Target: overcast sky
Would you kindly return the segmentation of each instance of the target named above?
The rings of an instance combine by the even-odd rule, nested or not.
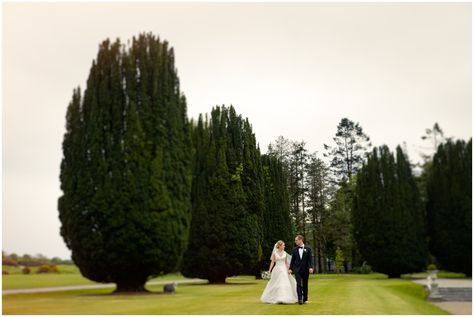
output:
[[[143,32],[151,32],[169,41],[175,49],[177,66],[182,90],[188,99],[188,116],[195,117],[216,105],[231,104],[251,122],[263,153],[271,141],[281,135],[294,140],[306,140],[309,150],[322,152],[323,143],[330,143],[341,118],[346,117],[360,123],[375,145],[388,144],[391,149],[405,141],[412,161],[420,160],[416,149],[424,143],[419,139],[425,129],[438,122],[448,136],[465,139],[471,138],[471,4],[413,3],[330,4],[318,3],[291,4],[213,3],[208,4],[126,3],[49,3],[3,3],[3,101],[3,251],[69,257],[70,253],[59,234],[57,199],[61,195],[59,177],[66,109],[75,86],[84,87],[92,61],[96,56],[99,43],[106,38],[126,40]]]

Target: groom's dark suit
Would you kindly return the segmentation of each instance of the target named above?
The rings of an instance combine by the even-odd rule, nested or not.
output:
[[[293,250],[289,269],[290,268],[295,275],[295,278],[297,282],[297,292],[299,301],[308,301],[308,289],[309,269],[313,267],[312,253],[311,248],[304,246],[303,251],[302,258],[300,258],[299,247],[295,247]]]

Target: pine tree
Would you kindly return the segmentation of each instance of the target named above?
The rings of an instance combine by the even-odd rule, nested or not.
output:
[[[455,142],[450,140],[439,145],[433,160],[432,168],[427,178],[427,217],[429,232],[429,244],[430,250],[436,258],[441,268],[457,272],[462,272],[471,277],[472,272],[472,138],[467,142],[460,140]]]
[[[344,264],[347,271],[349,263],[351,263],[353,267],[355,262],[354,254],[358,254],[353,235],[352,214],[352,203],[355,187],[356,179],[355,175],[347,182],[342,184],[335,192],[330,199],[323,225],[325,241],[325,250],[328,257],[335,259],[337,247],[341,249],[345,256],[345,260]]]
[[[274,142],[269,144],[267,154],[274,156],[282,163],[284,172],[288,179],[289,169],[289,163],[291,152],[292,145],[292,141],[287,139],[280,135]]]
[[[327,251],[328,229],[327,225],[329,216],[329,212],[328,208],[331,188],[329,180],[329,169],[321,159],[317,157],[316,153],[309,154],[309,162],[307,166],[306,188],[307,188],[307,202],[309,221],[311,225],[309,229],[309,234],[307,234],[307,241],[310,240],[313,245],[313,263],[315,263],[315,272],[321,272],[325,271],[326,263],[324,259],[328,256]]]
[[[352,186],[347,186],[347,183],[351,181],[358,171],[364,162],[366,155],[367,147],[371,146],[370,139],[359,124],[354,122],[347,118],[342,118],[338,125],[336,134],[333,139],[336,144],[335,146],[324,145],[326,152],[324,156],[330,158],[330,166],[332,173],[332,184],[340,186],[337,190],[337,194],[332,197],[332,215],[328,218],[332,221],[328,226],[329,230],[334,234],[338,230],[345,232],[352,227],[351,220],[352,216],[351,203],[344,203],[352,199]],[[339,234],[331,236],[332,238],[328,243],[328,249],[329,253],[334,253],[336,244],[343,248],[346,255],[346,260],[353,262],[352,264],[359,264],[358,257],[359,252],[350,234]],[[334,241],[339,239],[339,243]]]
[[[338,125],[336,135],[333,139],[337,146],[332,147],[325,144],[323,145],[327,152],[323,155],[331,158],[331,167],[333,171],[335,184],[348,181],[355,174],[356,174],[361,165],[363,164],[366,152],[366,147],[371,147],[370,139],[363,131],[361,126],[347,118],[343,118]]]
[[[308,161],[308,155],[305,142],[292,142],[292,150],[290,155],[289,168],[289,189],[290,195],[291,213],[297,228],[298,234],[305,236],[306,234],[306,224],[308,215],[306,208],[306,198],[307,192],[306,181]]]
[[[187,241],[190,222],[191,149],[185,99],[179,89],[179,82],[174,65],[174,55],[168,44],[149,34],[140,34],[127,48],[118,41],[112,43],[107,39],[100,45],[97,60],[93,61],[83,98],[78,90],[74,91],[73,100],[68,108],[66,132],[63,143],[64,156],[61,165],[61,188],[64,194],[57,200],[61,225],[61,234],[72,253],[72,259],[85,277],[97,282],[116,282],[118,291],[145,291],[144,285],[148,278],[173,271],[178,267]]]
[[[437,122],[436,121],[432,128],[426,128],[425,131],[425,135],[421,136],[422,141],[423,140],[427,140],[432,142],[432,144],[426,147],[421,147],[430,151],[431,152],[436,152],[438,145],[446,140],[445,136],[443,131]],[[422,158],[425,163],[431,159],[433,155],[428,155],[422,152],[420,152]]]

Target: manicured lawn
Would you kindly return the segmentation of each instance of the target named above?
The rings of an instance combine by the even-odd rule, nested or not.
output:
[[[97,284],[83,277],[79,274],[58,274],[50,273],[48,274],[40,274],[18,275],[4,275],[2,278],[2,290],[11,289],[33,288],[46,287],[64,286],[75,285],[82,285]]]
[[[27,275],[21,273],[21,267],[3,266],[3,270],[9,271],[9,275],[2,275],[2,289],[11,289],[28,288],[47,287],[62,286],[95,284],[95,283],[85,278],[81,275],[77,266],[73,265],[58,265],[59,274],[54,273],[48,274],[37,274],[35,273],[38,267],[31,267],[31,273]]]
[[[77,266],[73,265],[57,265],[57,267],[60,273],[67,273],[80,274],[79,269]],[[15,274],[13,275],[19,274],[23,274],[22,271],[22,267],[18,266],[17,267],[11,266],[7,266],[3,265],[2,268],[3,271],[7,271],[10,274]],[[31,273],[31,274],[35,274],[38,269],[38,267],[30,267]]]
[[[436,274],[438,278],[454,278],[452,279],[459,278],[466,278],[466,275],[463,273],[459,273],[444,271],[440,271]],[[418,272],[420,273],[404,274],[400,277],[407,279],[427,278],[428,274],[427,272]]]
[[[58,274],[52,273],[47,274],[33,274],[25,275],[21,274],[3,275],[2,278],[2,289],[18,289],[27,288],[50,287],[62,286],[81,285],[85,285],[98,284],[85,278],[79,273],[62,273]],[[181,274],[169,274],[168,275],[155,278],[149,281],[174,280],[185,279]]]
[[[3,296],[3,314],[171,314],[296,314],[447,314],[444,311],[426,301],[423,286],[403,279],[388,279],[379,273],[369,275],[319,275],[311,277],[310,284],[309,305],[274,305],[260,303],[260,296],[267,282],[248,279],[229,279],[227,285],[178,285],[176,295],[166,295],[162,293],[162,285],[148,286],[152,293],[147,295],[111,295],[111,289],[88,290],[35,294],[11,295]]]

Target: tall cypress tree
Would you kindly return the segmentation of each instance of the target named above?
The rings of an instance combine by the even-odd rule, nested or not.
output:
[[[377,271],[385,273],[392,277],[398,276],[403,273],[421,271],[426,263],[427,251],[424,236],[424,224],[422,220],[423,210],[419,193],[408,162],[400,147],[396,151],[396,160],[386,145],[374,150],[358,174],[356,188],[353,200],[353,215],[354,236],[362,256]]]
[[[255,239],[250,245],[257,244],[258,248],[257,261],[253,262],[254,266],[249,268],[248,274],[259,275],[260,269],[259,260],[263,258],[263,252],[262,248],[263,240],[263,219],[266,208],[264,196],[264,178],[260,150],[257,144],[256,139],[248,119],[243,120],[243,129],[244,133],[242,153],[243,153],[242,164],[242,173],[241,177],[243,190],[245,195],[245,206],[248,216],[249,225],[254,224],[253,231],[250,236]],[[231,106],[230,113],[235,112],[235,109]]]
[[[253,272],[259,261],[262,253],[261,248],[262,235],[261,226],[263,211],[261,202],[257,202],[256,199],[264,200],[261,191],[258,169],[254,166],[255,158],[259,156],[250,127],[235,111],[232,107],[217,107],[212,110],[210,119],[205,121],[201,115],[193,132],[193,139],[196,156],[194,161],[192,195],[192,220],[189,244],[182,266],[182,273],[187,276],[205,278],[212,283],[224,283],[226,278],[236,274]],[[249,193],[250,189],[257,193]]]
[[[264,176],[264,193],[265,209],[263,217],[263,237],[262,250],[263,254],[259,269],[263,270],[267,270],[269,265],[269,259],[275,243],[279,240],[284,240],[289,248],[292,244],[292,232],[289,200],[287,186],[287,182],[283,168],[282,162],[274,155],[262,155],[262,165]]]
[[[63,143],[64,156],[61,166],[61,187],[63,193],[58,202],[59,216],[62,224],[61,234],[72,253],[72,259],[85,277],[98,282],[117,282],[117,291],[144,291],[144,285],[149,277],[173,271],[178,267],[187,241],[190,222],[191,153],[189,125],[186,115],[186,102],[179,89],[179,82],[174,65],[174,54],[167,43],[150,34],[140,34],[127,49],[118,39],[114,44],[107,40],[100,45],[97,60],[93,62],[83,99],[79,91],[75,91],[67,116],[67,127]]]
[[[304,183],[305,177],[305,167],[308,159],[307,150],[303,141],[301,142],[294,141],[287,139],[280,135],[275,141],[268,146],[267,154],[278,158],[282,163],[284,175],[287,181],[287,187],[290,206],[291,230],[293,235],[300,234],[304,234],[303,218],[305,215],[303,206],[304,206],[303,200],[306,192],[305,191]]]
[[[436,258],[442,268],[453,271],[462,272],[469,276],[472,276],[472,138],[467,142],[459,140],[455,142],[450,140],[439,145],[433,159],[432,167],[427,180],[427,216],[429,232],[429,244],[430,250]]]

